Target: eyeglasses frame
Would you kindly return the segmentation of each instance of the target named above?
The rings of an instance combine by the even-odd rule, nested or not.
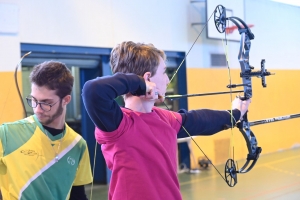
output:
[[[39,104],[40,106],[40,107],[43,111],[47,112],[51,111],[52,107],[61,100],[62,99],[60,99],[54,103],[53,104],[45,103],[47,102],[42,102],[36,101],[38,100],[34,97],[30,95],[26,97],[27,103],[31,108],[37,108]],[[33,100],[36,102],[36,106],[34,107],[31,105],[30,105],[28,101],[31,100],[31,101]],[[41,104],[45,105],[50,106],[50,109],[48,110],[44,110]]]

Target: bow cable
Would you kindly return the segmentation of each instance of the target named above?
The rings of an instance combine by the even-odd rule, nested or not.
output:
[[[168,85],[172,82],[173,79],[176,75],[184,62],[192,49],[200,36],[205,28],[206,28],[207,25],[213,15],[215,11],[213,11],[209,18],[202,29],[198,35],[190,48],[187,53],[184,57],[181,63],[180,64],[177,68],[172,77],[170,80],[169,84]]]

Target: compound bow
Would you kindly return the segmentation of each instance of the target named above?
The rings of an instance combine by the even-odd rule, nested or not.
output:
[[[250,29],[244,21],[237,17],[226,17],[226,9],[223,5],[218,5],[214,11],[214,22],[217,29],[219,33],[224,33],[226,29],[226,22],[231,21],[236,25],[241,36],[239,52],[238,57],[241,69],[240,77],[242,78],[242,84],[231,84],[226,87],[228,88],[243,87],[244,96],[240,96],[240,100],[247,100],[252,98],[252,77],[257,77],[261,78],[263,87],[266,87],[266,81],[265,76],[273,75],[265,69],[265,60],[261,60],[261,70],[253,72],[254,67],[250,66],[249,61],[249,55],[251,44],[250,40],[254,39],[254,35]],[[246,142],[248,150],[248,154],[247,159],[244,165],[238,170],[233,159],[228,159],[225,165],[225,177],[222,176],[215,166],[211,163],[225,181],[230,187],[234,187],[237,182],[237,173],[247,173],[253,168],[257,161],[262,150],[262,148],[257,146],[257,140],[254,134],[250,128],[250,124],[247,118],[247,112],[243,117],[235,126],[239,128],[239,130],[242,134]],[[190,95],[173,95],[164,97],[171,99],[192,96],[199,96],[219,94],[224,94],[228,92],[220,92],[218,93],[213,93]],[[209,161],[209,159],[188,132],[187,133],[197,146],[202,152]],[[180,65],[173,76],[171,81],[179,69],[181,65]],[[202,32],[201,31],[196,40],[197,40]],[[205,27],[208,22],[207,20]]]
[[[263,87],[266,87],[266,76],[272,75],[265,67],[265,62],[264,58],[261,62],[261,70],[253,72],[254,67],[250,66],[249,61],[249,54],[251,46],[251,42],[250,40],[254,39],[254,35],[250,29],[244,21],[237,17],[226,17],[226,10],[224,6],[218,5],[215,10],[214,15],[214,19],[215,25],[219,33],[224,33],[226,29],[226,22],[230,21],[236,25],[241,36],[239,52],[238,57],[241,69],[240,78],[241,76],[243,84],[231,84],[226,87],[233,88],[241,86],[245,87],[244,88],[244,96],[239,98],[242,100],[246,100],[252,98],[252,84],[251,77],[257,77],[261,78]],[[257,161],[262,150],[262,148],[257,146],[257,140],[253,132],[251,131],[249,122],[247,118],[247,112],[243,117],[243,119],[238,122],[236,126],[237,126],[245,139],[247,146],[248,150],[247,161],[241,168],[237,170],[233,159],[228,159],[225,166],[225,176],[227,184],[232,187],[237,183],[237,173],[247,173],[253,168]]]

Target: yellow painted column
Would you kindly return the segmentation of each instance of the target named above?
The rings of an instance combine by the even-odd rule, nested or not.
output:
[[[21,119],[24,117],[24,112],[22,106],[21,101],[18,95],[17,89],[15,85],[14,72],[0,72],[0,78],[1,82],[0,87],[0,124],[4,123],[5,122],[10,122]],[[22,87],[21,72],[18,72],[17,76],[18,78],[18,82],[22,95]]]

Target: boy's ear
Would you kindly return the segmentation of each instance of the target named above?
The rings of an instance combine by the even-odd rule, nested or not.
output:
[[[152,72],[146,72],[145,74],[144,72],[143,78],[148,81],[150,81],[151,73]]]

